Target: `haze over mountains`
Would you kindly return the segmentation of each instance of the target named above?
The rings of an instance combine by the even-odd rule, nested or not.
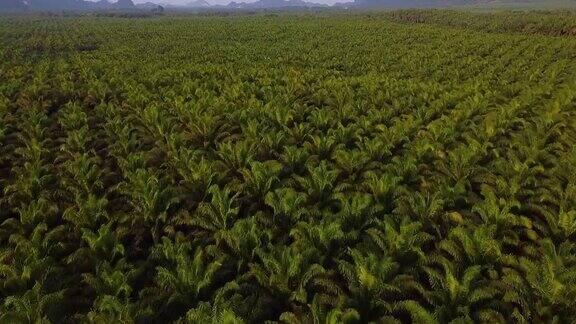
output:
[[[65,10],[75,11],[78,10],[117,10],[136,9],[136,7],[132,0],[118,0],[115,2],[110,2],[107,0],[100,0],[96,2],[81,0],[0,0],[0,10],[5,11],[18,11],[23,10],[42,11]]]
[[[181,2],[169,4],[152,2],[134,4],[133,0],[117,0],[113,2],[106,0],[91,1],[85,0],[0,0],[0,12],[39,11],[86,11],[109,10],[154,10],[160,5],[170,8],[179,9],[251,9],[314,7],[327,7],[329,4],[309,2],[305,0],[262,0],[243,2],[239,0],[234,0],[226,5],[217,4],[220,0],[214,0],[212,4],[204,0],[191,0],[187,3]],[[380,7],[391,8],[426,7],[439,7],[493,3],[499,3],[504,1],[492,0],[354,0],[349,2],[337,3],[331,5],[340,7],[376,8]],[[520,3],[526,3],[532,0],[507,1],[509,2]],[[157,0],[161,1],[171,1],[169,0]]]

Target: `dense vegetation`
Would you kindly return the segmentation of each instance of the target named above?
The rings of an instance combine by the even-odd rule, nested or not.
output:
[[[384,16],[388,19],[400,22],[432,24],[442,26],[446,26],[469,29],[487,32],[506,33],[539,34],[553,36],[560,36],[567,35],[576,36],[576,13],[572,10],[533,11],[529,12],[491,11],[480,11],[472,12],[468,11],[444,10],[399,10],[385,13]]]
[[[377,15],[301,15],[167,18],[144,19],[3,17],[0,24],[0,322],[17,323],[78,322],[111,323],[150,322],[231,323],[277,321],[288,323],[392,322],[438,323],[575,322],[576,310],[576,38],[493,33],[423,24],[392,23]]]

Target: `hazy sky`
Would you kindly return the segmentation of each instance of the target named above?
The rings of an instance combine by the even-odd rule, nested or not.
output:
[[[167,4],[182,5],[193,1],[195,0],[132,0],[136,3],[140,3],[151,2],[161,4]],[[338,2],[353,1],[351,0],[305,0],[305,1],[318,3],[331,4]],[[211,4],[227,4],[232,1],[232,0],[205,0]],[[235,0],[233,1],[240,2],[253,2],[257,0]],[[112,0],[110,1],[116,1]]]

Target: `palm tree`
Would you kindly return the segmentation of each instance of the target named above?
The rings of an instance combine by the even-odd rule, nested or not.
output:
[[[211,259],[203,249],[199,247],[193,252],[190,244],[177,237],[176,243],[165,237],[164,236],[161,243],[153,248],[152,257],[159,261],[159,265],[156,269],[155,279],[156,289],[149,292],[162,298],[165,305],[169,309],[177,305],[179,309],[187,309],[197,303],[202,295],[214,285],[214,280],[217,273],[223,264],[223,258]]]
[[[182,322],[193,323],[207,323],[218,324],[222,323],[229,324],[240,324],[244,323],[243,319],[236,315],[234,309],[240,305],[245,301],[242,296],[237,293],[242,288],[234,281],[232,281],[227,283],[222,287],[217,290],[214,294],[214,298],[213,302],[199,302],[197,306],[187,311],[185,318],[186,321],[182,320]]]
[[[335,216],[337,217],[329,217],[330,221],[340,223],[341,228],[346,229],[344,232],[344,244],[352,244],[359,241],[364,231],[370,227],[382,213],[382,209],[380,205],[376,205],[371,195],[363,193],[354,192],[350,193],[340,193],[336,195],[340,205],[340,209]]]
[[[5,221],[1,226],[12,231],[11,234],[31,235],[40,225],[55,224],[58,220],[58,212],[59,210],[57,204],[50,200],[46,193],[42,192],[38,197],[38,199],[30,201],[27,203],[14,208],[14,211],[18,217],[16,218],[11,218]]]
[[[212,185],[208,191],[212,195],[210,203],[202,202],[194,214],[188,220],[189,224],[202,230],[207,238],[213,238],[218,246],[227,235],[227,231],[231,229],[237,220],[240,208],[236,204],[238,193],[231,197],[229,189],[221,189],[216,185]]]
[[[97,260],[103,259],[111,261],[116,257],[120,257],[124,255],[125,249],[121,242],[119,242],[118,238],[113,229],[113,223],[107,223],[100,227],[97,232],[93,232],[92,230],[84,228],[82,230],[82,238],[88,245],[91,255]]]
[[[374,161],[376,163],[382,163],[389,159],[392,154],[391,150],[393,147],[392,143],[384,138],[377,136],[379,137],[372,138],[364,137],[359,140],[357,144],[359,146],[359,150],[365,154],[366,154],[370,161]]]
[[[504,242],[508,244],[515,245],[519,238],[518,231],[520,229],[532,229],[532,221],[524,216],[518,216],[512,211],[520,207],[519,202],[514,200],[507,200],[503,198],[497,198],[494,192],[488,187],[484,185],[482,192],[485,199],[477,203],[472,207],[472,211],[478,214],[484,224],[495,226],[496,236],[505,240]]]
[[[16,296],[7,296],[0,307],[0,322],[7,323],[33,323],[44,324],[51,323],[51,319],[47,316],[52,312],[51,308],[57,307],[60,302],[64,299],[64,291],[49,293],[44,291],[42,283],[36,282],[32,288],[26,291],[22,295]]]
[[[0,100],[0,142],[3,142],[8,130],[8,123],[5,121],[7,120],[9,115],[8,110],[8,99],[1,97]]]
[[[110,296],[120,302],[125,304],[129,301],[132,291],[131,277],[134,270],[124,259],[120,259],[117,263],[113,264],[107,261],[100,262],[97,266],[94,274],[90,273],[86,273],[82,275],[84,282],[95,291],[97,297],[95,303],[99,303],[98,299],[99,299],[105,296]]]
[[[445,202],[440,196],[439,192],[432,192],[428,190],[425,191],[407,192],[403,195],[399,197],[397,206],[394,210],[394,214],[401,216],[408,215],[414,222],[421,222],[425,231],[441,239],[448,226],[445,218],[444,207]]]
[[[110,295],[104,295],[96,300],[92,308],[85,317],[88,322],[95,323],[108,323],[131,324],[136,323],[135,319],[138,313],[144,313],[144,310],[137,311],[133,311],[130,303],[124,302],[118,298]]]
[[[250,168],[241,170],[244,182],[242,185],[246,190],[250,196],[250,200],[257,202],[264,202],[265,197],[272,188],[275,183],[279,181],[278,175],[282,169],[282,165],[275,161],[268,161],[263,163],[261,162],[255,161],[250,163]]]
[[[336,296],[340,290],[335,283],[330,280],[330,274],[320,265],[316,263],[312,264],[305,259],[296,248],[290,246],[270,247],[265,249],[258,249],[256,253],[259,257],[259,262],[250,263],[250,270],[243,276],[247,280],[253,278],[264,291],[268,295],[276,301],[278,307],[285,310],[298,311],[306,304],[309,299],[309,292],[316,289],[316,295]]]
[[[4,193],[7,197],[7,202],[13,205],[18,205],[18,200],[29,200],[38,197],[40,191],[51,181],[52,177],[50,173],[50,166],[44,162],[45,157],[49,152],[44,143],[35,138],[33,138],[24,142],[24,147],[19,147],[15,150],[15,154],[23,161],[21,165],[15,165],[12,169],[12,173],[17,175],[16,180],[4,188]]]
[[[327,220],[314,224],[301,221],[290,231],[290,236],[294,241],[293,246],[299,250],[302,255],[306,256],[309,260],[313,260],[323,266],[328,267],[334,262],[335,253],[340,250],[341,241],[344,239],[345,235],[339,222],[332,220]]]
[[[332,194],[341,190],[346,185],[335,185],[337,184],[336,180],[340,172],[339,170],[330,169],[324,160],[318,167],[308,166],[308,175],[305,177],[297,176],[296,179],[301,188],[307,193],[309,201],[314,204],[317,204],[319,210],[321,210],[325,207],[329,207],[335,200]]]
[[[363,152],[359,150],[343,150],[341,149],[334,152],[332,157],[343,174],[347,176],[347,181],[353,184],[355,183],[359,176],[368,166],[369,161],[369,156]]]
[[[138,141],[136,131],[133,125],[124,121],[116,112],[117,107],[115,107],[108,105],[99,105],[98,109],[102,110],[102,114],[105,114],[106,121],[105,128],[106,137],[110,139],[107,144],[107,148],[111,155],[118,157],[126,157],[130,156],[134,148],[138,146]]]
[[[469,139],[467,143],[448,153],[447,157],[439,160],[438,169],[440,171],[442,180],[448,180],[450,185],[455,188],[456,196],[463,195],[470,190],[471,183],[478,173],[479,169],[477,166],[480,159],[486,151],[486,144],[482,145],[477,141],[473,139]]]
[[[336,142],[334,136],[328,136],[308,135],[308,141],[304,142],[303,146],[311,155],[316,157],[317,159],[322,160],[330,158],[334,151],[342,145]]]
[[[352,261],[340,260],[338,263],[338,267],[341,274],[345,279],[347,283],[347,299],[346,304],[359,312],[362,321],[369,321],[383,318],[391,320],[398,310],[403,310],[401,302],[405,302],[410,300],[405,298],[411,290],[419,290],[418,284],[412,276],[400,273],[400,266],[392,257],[388,256],[380,257],[372,253],[365,254],[356,249],[349,249],[349,254]]]
[[[242,169],[249,167],[249,163],[254,160],[254,156],[257,151],[256,143],[245,140],[236,142],[228,141],[219,144],[216,153],[222,162],[231,173],[235,173]]]
[[[437,247],[442,254],[441,261],[446,256],[457,270],[461,270],[458,265],[480,265],[484,267],[483,270],[498,267],[502,264],[510,261],[510,257],[502,252],[502,244],[496,235],[496,229],[494,225],[481,225],[475,228],[467,228],[459,226],[451,230],[447,237],[439,243]]]
[[[387,172],[380,175],[374,172],[366,172],[366,179],[364,185],[374,198],[377,204],[381,206],[385,212],[391,212],[394,208],[394,196],[396,192],[400,191],[399,189],[402,178],[395,175],[393,173]]]
[[[560,243],[566,241],[572,240],[576,235],[576,210],[567,211],[562,208],[556,213],[547,209],[542,209],[542,212],[544,215],[547,227],[547,233],[550,237],[556,243]]]
[[[433,315],[442,323],[454,321],[475,322],[479,321],[494,320],[501,323],[505,323],[505,319],[498,311],[499,305],[494,303],[501,294],[495,283],[483,276],[482,271],[482,267],[478,265],[469,266],[460,272],[455,269],[451,263],[445,263],[443,269],[439,270],[429,267],[424,268],[433,290],[425,292],[424,296],[433,306],[435,310]]]
[[[168,209],[179,200],[178,196],[174,195],[174,190],[164,179],[158,178],[155,172],[150,169],[139,168],[134,171],[129,171],[125,174],[128,181],[119,183],[116,189],[128,197],[134,211],[124,216],[120,221],[125,224],[126,230],[136,235],[137,241],[149,234],[155,242],[159,241],[162,228],[167,219]],[[146,231],[150,227],[150,233]]]
[[[289,128],[284,126],[284,130],[289,137],[289,142],[293,145],[301,143],[312,136],[313,128],[307,123],[298,123]]]
[[[225,122],[222,117],[217,114],[202,111],[200,110],[187,112],[191,115],[185,126],[186,138],[199,147],[206,149],[215,147],[218,142],[230,135],[229,131]]]
[[[360,316],[356,310],[350,308],[346,309],[342,309],[335,307],[326,307],[321,301],[322,299],[315,296],[310,304],[308,304],[308,311],[303,314],[298,315],[292,312],[285,312],[280,315],[280,322],[288,324],[301,324],[305,323],[322,324],[333,324],[342,323],[351,324],[360,322]]]
[[[265,203],[273,209],[272,222],[282,229],[289,229],[299,221],[306,213],[305,205],[306,201],[306,195],[302,193],[297,192],[290,188],[284,188],[280,189],[276,189],[274,192],[270,192],[265,196]]]
[[[183,198],[185,203],[192,208],[199,201],[203,201],[208,192],[208,188],[217,183],[227,175],[227,171],[222,168],[218,168],[218,165],[205,157],[205,152],[188,148],[173,138],[169,140],[171,156],[170,162],[179,180],[178,185],[183,188],[186,195]]]
[[[242,219],[236,221],[231,229],[222,231],[218,234],[221,239],[232,252],[229,256],[231,259],[236,261],[237,268],[240,273],[248,263],[253,262],[256,256],[256,252],[260,247],[264,246],[273,239],[272,232],[266,229],[261,227],[261,219],[267,215],[258,214]],[[220,246],[220,253],[226,253],[224,246]]]
[[[64,175],[61,179],[61,188],[68,194],[63,198],[70,201],[74,204],[65,210],[62,217],[79,227],[92,227],[106,220],[108,217],[106,210],[108,202],[106,198],[98,196],[94,193],[103,189],[102,172],[99,166],[99,159],[86,153],[74,155],[74,158],[63,163]]]
[[[576,177],[570,175],[571,167],[569,163],[558,166],[557,172],[560,172],[560,178],[555,177],[543,183],[535,196],[529,204],[531,210],[535,215],[534,224],[535,228],[541,232],[543,237],[549,237],[553,240],[555,244],[559,244],[574,237],[576,233],[576,214],[573,209],[574,202],[576,202]],[[566,175],[568,175],[568,179],[564,178],[564,172],[567,168]],[[575,179],[570,179],[571,176]]]
[[[370,228],[366,230],[366,234],[377,248],[375,250],[380,252],[385,256],[393,257],[399,264],[404,273],[414,273],[414,268],[424,264],[427,260],[426,247],[433,238],[430,234],[422,231],[422,223],[410,221],[407,217],[402,218],[399,222],[394,221],[391,216],[382,220],[375,221]]]
[[[575,312],[576,306],[576,260],[574,242],[566,241],[557,247],[550,239],[545,239],[540,242],[540,258],[533,260],[523,257],[518,260],[518,264],[511,268],[507,269],[502,279],[502,288],[505,293],[503,297],[504,301],[514,305],[513,318],[518,321],[553,322],[574,322],[576,318]]]
[[[330,128],[335,122],[331,112],[327,109],[315,109],[311,111],[308,119],[312,124],[317,129],[324,131]]]
[[[280,157],[280,161],[285,167],[287,173],[296,174],[303,174],[306,170],[306,163],[310,157],[310,153],[305,149],[299,147],[293,146],[288,146],[284,148],[284,151]]]
[[[158,106],[153,104],[147,106],[137,114],[130,115],[138,120],[138,125],[142,130],[145,133],[154,138],[157,145],[166,149],[167,137],[175,131],[176,127],[174,119],[163,109]]]
[[[195,323],[218,324],[244,324],[245,322],[232,311],[227,309],[220,310],[211,308],[210,306],[205,304],[201,304],[201,305],[188,313],[186,317],[186,321],[181,322],[188,323]]]
[[[283,149],[286,145],[288,135],[283,131],[269,131],[260,134],[257,136],[249,137],[247,138],[254,139],[259,138],[261,143],[260,149],[258,153],[259,159],[274,159],[279,157],[282,153]]]

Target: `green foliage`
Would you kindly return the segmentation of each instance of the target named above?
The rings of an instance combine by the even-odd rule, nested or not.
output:
[[[490,10],[474,12],[445,10],[441,11],[425,10],[400,10],[385,14],[387,18],[396,21],[412,23],[422,23],[462,28],[496,33],[500,32],[534,34],[539,34],[552,36],[567,35],[576,35],[573,10],[545,10],[529,12],[520,15],[510,11],[502,10]],[[521,2],[509,1],[501,1],[501,3],[491,3],[496,5],[513,8],[518,5],[520,9],[524,5],[537,7],[541,6],[547,9],[556,7],[561,8],[567,7],[573,9],[573,3],[569,1],[563,2],[544,2],[540,4],[536,1],[525,1]]]
[[[112,17],[0,17],[0,199],[0,323],[318,323],[576,323],[576,45],[573,12],[477,12],[410,10],[390,12],[223,15],[165,16],[129,21]]]

